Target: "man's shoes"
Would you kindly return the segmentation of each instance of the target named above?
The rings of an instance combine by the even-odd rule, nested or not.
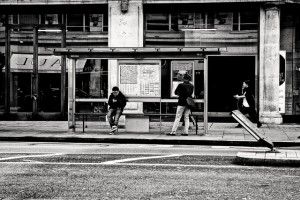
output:
[[[110,131],[109,135],[114,135],[115,131]]]
[[[177,135],[173,132],[169,133],[168,133],[165,135],[171,136],[175,136]]]
[[[188,134],[187,133],[183,133],[180,135],[184,136],[188,136]]]
[[[114,135],[115,131],[116,133],[117,127],[118,126],[112,126],[111,130],[109,134],[112,135]]]
[[[262,123],[260,122],[257,123],[257,128],[260,128],[262,125]]]
[[[239,125],[235,126],[235,128],[242,128],[242,125],[241,124],[237,124]]]
[[[117,126],[112,126],[111,132],[112,131],[116,131],[117,130]]]

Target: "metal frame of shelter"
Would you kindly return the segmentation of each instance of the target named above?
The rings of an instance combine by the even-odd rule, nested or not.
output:
[[[208,72],[208,55],[217,55],[228,50],[225,48],[201,47],[165,47],[157,48],[138,47],[134,48],[126,47],[110,47],[106,48],[58,48],[54,49],[54,55],[67,56],[68,78],[68,130],[74,132],[75,132],[75,102],[104,102],[108,99],[76,99],[75,96],[76,61],[79,59],[117,59],[140,60],[159,60],[163,59],[186,60],[204,60],[204,99],[195,99],[195,103],[204,103],[204,110],[203,114],[204,120],[204,134],[207,134],[208,114],[208,108],[207,104],[208,94]],[[135,97],[133,98],[128,98],[128,101],[135,102],[160,102],[160,107],[162,102],[178,102],[174,99],[166,99],[151,97]],[[160,123],[161,121],[161,115],[160,117]]]

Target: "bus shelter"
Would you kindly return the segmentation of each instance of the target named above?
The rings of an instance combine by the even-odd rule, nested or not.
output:
[[[222,51],[226,51],[226,48],[218,48],[188,47],[178,48],[174,47],[148,48],[137,47],[133,48],[125,47],[113,47],[109,48],[55,48],[54,55],[66,56],[67,60],[68,78],[68,128],[69,132],[75,132],[76,128],[76,103],[104,103],[109,100],[106,98],[82,98],[77,95],[76,80],[76,71],[81,60],[88,59],[97,59],[118,60],[118,71],[116,72],[118,81],[116,84],[125,95],[129,102],[142,103],[156,103],[159,108],[155,113],[144,113],[142,110],[137,113],[127,112],[124,109],[124,115],[131,115],[135,114],[139,117],[145,116],[154,116],[159,117],[159,123],[161,128],[162,121],[162,117],[170,115],[175,117],[174,113],[170,114],[163,111],[163,104],[171,103],[176,104],[177,98],[173,95],[175,88],[179,82],[174,81],[177,77],[181,75],[177,67],[188,67],[190,61],[196,61],[203,64],[203,91],[201,96],[194,99],[196,103],[203,105],[201,111],[196,113],[203,118],[203,133],[207,134],[208,114],[208,77],[207,72],[209,55],[219,55]],[[169,80],[173,81],[171,84],[170,98],[163,98],[161,87],[165,84],[169,84],[164,80],[162,80],[161,71],[164,65],[161,61],[170,61],[174,70],[170,72],[170,76]],[[142,73],[137,71],[141,68]],[[192,69],[190,73],[195,73]],[[143,76],[138,78],[135,76]],[[86,116],[90,113],[85,113]]]

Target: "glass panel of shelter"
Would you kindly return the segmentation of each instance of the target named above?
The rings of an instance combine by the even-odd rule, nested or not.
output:
[[[76,78],[75,82],[76,86],[76,100],[75,113],[103,113],[103,115],[88,115],[86,119],[89,123],[93,121],[106,124],[107,126],[97,126],[98,129],[102,127],[107,128],[108,126],[105,114],[107,113],[108,107],[107,103],[110,92],[108,89],[108,59],[87,59],[83,67],[84,68],[76,67]],[[130,104],[135,102],[139,104],[142,103],[142,113],[149,116],[150,123],[160,122],[161,123],[174,121],[174,116],[176,112],[177,104],[177,97],[172,94],[171,69],[171,62],[180,62],[167,59],[159,60],[160,66],[160,94],[158,98],[154,97],[150,98],[139,96],[128,95],[126,90],[120,85],[120,79],[118,86],[127,98]],[[192,70],[193,78],[193,83],[195,87],[194,92],[194,96],[197,101],[196,106],[198,107],[193,112],[204,114],[204,66],[203,60],[190,60],[187,62],[192,62],[194,66]],[[76,116],[77,124],[81,124],[82,116]],[[203,121],[203,118],[199,116],[198,121]],[[184,69],[180,72],[184,73]],[[126,114],[126,107],[124,112]],[[123,123],[121,119],[120,123]]]

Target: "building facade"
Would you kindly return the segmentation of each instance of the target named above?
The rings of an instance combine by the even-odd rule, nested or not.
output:
[[[227,48],[226,50],[207,57],[208,61],[207,73],[208,93],[208,115],[216,117],[228,116],[228,113],[237,107],[233,95],[241,92],[242,80],[249,79],[255,89],[257,108],[261,122],[279,124],[285,121],[299,122],[300,108],[300,13],[300,0],[250,0],[246,1],[232,0],[170,0],[74,0],[70,1],[46,0],[25,1],[3,0],[0,3],[0,50],[2,54],[0,88],[0,114],[3,119],[20,119],[24,120],[41,119],[66,119],[68,78],[65,58],[52,54],[55,48],[63,47],[71,49],[81,48],[94,49],[104,47],[114,48],[123,47],[179,47]],[[144,102],[132,103],[126,108],[135,112],[157,112],[174,113],[176,105],[173,92],[183,74],[189,73],[195,86],[194,96],[198,99],[202,99],[204,90],[204,63],[202,58],[192,60],[159,58],[149,61],[130,58],[119,59],[104,59],[90,58],[79,60],[76,66],[76,98],[83,100],[76,102],[76,111],[105,112],[107,106],[105,101],[112,87],[117,85],[130,97],[147,97],[164,99],[166,103],[158,105],[154,102]],[[198,111],[203,111],[203,106],[199,102]]]

